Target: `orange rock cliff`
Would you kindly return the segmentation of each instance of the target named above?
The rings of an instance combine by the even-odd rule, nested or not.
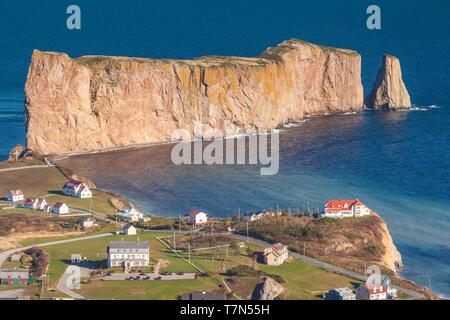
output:
[[[313,115],[362,110],[364,106],[363,90],[361,82],[361,57],[356,51],[320,46],[294,39],[286,41],[275,47],[269,48],[258,57],[252,58],[208,56],[190,60],[162,60],[139,58],[96,56],[85,56],[74,59],[62,53],[34,51],[32,57],[25,88],[25,110],[27,147],[40,154],[57,154],[101,150],[124,146],[169,141],[175,129],[186,129],[194,139],[194,125],[198,120],[204,124],[204,131],[215,129],[230,135],[249,130],[269,130],[287,122],[300,120],[306,115]]]

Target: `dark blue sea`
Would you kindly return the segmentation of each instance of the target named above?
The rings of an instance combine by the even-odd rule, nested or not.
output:
[[[216,216],[233,213],[238,207],[243,211],[277,206],[294,208],[308,199],[314,207],[333,197],[358,197],[385,219],[405,262],[402,276],[428,286],[444,295],[450,296],[450,9],[449,1],[375,1],[381,8],[381,30],[367,30],[366,25],[366,9],[373,1],[245,1],[239,0],[217,1],[76,1],[82,11],[82,30],[70,31],[66,28],[66,9],[73,1],[32,1],[0,2],[0,160],[5,159],[12,145],[25,142],[23,118],[23,90],[31,54],[34,48],[65,52],[74,57],[86,54],[116,55],[161,58],[191,58],[203,55],[227,55],[254,56],[286,39],[297,38],[320,44],[355,49],[362,55],[363,83],[367,95],[372,85],[384,52],[400,57],[404,80],[416,108],[407,112],[370,112],[312,118],[296,127],[281,129],[280,154],[280,173],[275,176],[260,176],[258,169],[251,166],[173,166],[169,160],[170,148],[162,146],[137,151],[132,155],[128,152],[100,156],[94,161],[88,156],[80,158],[75,164],[80,173],[93,178],[97,185],[120,192],[129,197],[144,211],[165,215],[179,215],[190,209],[202,209]],[[117,169],[106,177],[98,168],[107,164],[115,165]]]

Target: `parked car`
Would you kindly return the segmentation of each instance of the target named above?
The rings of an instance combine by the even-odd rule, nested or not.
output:
[[[178,272],[177,275],[184,275],[184,272]]]
[[[159,276],[154,279],[156,280],[161,280],[162,278],[163,277]]]

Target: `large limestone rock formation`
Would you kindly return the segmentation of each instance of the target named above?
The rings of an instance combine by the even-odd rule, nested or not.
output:
[[[363,110],[363,91],[361,83],[361,58],[359,54],[350,50],[319,46],[298,40],[289,40],[266,50],[261,56],[250,58],[209,56],[191,60],[159,60],[138,58],[90,56],[73,59],[62,53],[34,51],[26,83],[26,114],[27,146],[40,154],[58,154],[79,151],[89,151],[138,144],[168,141],[175,129],[184,128],[194,139],[194,126],[197,120],[204,124],[204,132],[215,128],[229,136],[245,130],[273,129],[286,122],[302,119],[306,115]]]
[[[269,277],[265,277],[267,278],[264,278],[262,283],[261,283],[256,286],[252,295],[252,299],[255,300],[273,300],[275,299],[284,291],[284,287],[280,284],[271,278]]]
[[[384,55],[383,58],[382,65],[378,72],[377,77],[370,95],[365,100],[366,107],[377,109],[406,109],[411,107],[410,97],[402,78],[402,74],[400,62],[396,57],[389,55]]]

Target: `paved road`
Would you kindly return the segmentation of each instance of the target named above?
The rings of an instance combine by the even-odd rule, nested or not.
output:
[[[69,265],[64,273],[60,279],[56,287],[57,290],[67,295],[76,300],[83,300],[87,299],[83,296],[77,293],[72,290],[72,285],[71,278],[73,274],[73,269],[72,271]],[[91,271],[87,268],[79,267],[81,272],[81,277],[89,277]]]
[[[7,299],[5,300],[17,299],[18,297],[22,297],[25,291],[25,289],[11,289],[13,290],[8,290],[0,291],[0,300],[2,300]]]
[[[145,275],[132,274],[122,273],[113,273],[109,276],[106,276],[101,279],[106,280],[112,281],[123,280],[121,281],[126,280],[132,281],[128,278],[132,277],[135,278],[139,275],[141,281],[154,280],[192,280],[196,279],[196,273],[190,273],[178,274],[174,273],[166,275],[159,274],[153,273],[145,273]],[[149,277],[150,278],[144,280],[145,277]],[[157,278],[160,277],[160,279]]]
[[[307,263],[326,270],[336,273],[344,275],[349,277],[363,281],[367,281],[367,276],[344,268],[329,264],[295,252],[290,252],[290,255],[295,258],[302,260]],[[422,299],[425,297],[422,293],[411,290],[398,286],[393,285],[392,287],[416,299]],[[256,238],[249,237],[248,239],[250,243],[252,243],[261,247],[268,247],[274,245],[270,243]],[[230,236],[243,241],[247,241],[247,237],[243,235],[237,234],[230,234]]]
[[[10,168],[0,169],[0,173],[3,172],[14,171],[27,169],[36,168],[42,168],[55,167],[55,165],[31,165],[33,166],[28,166],[20,167]]]
[[[34,245],[23,247],[11,249],[6,251],[0,252],[0,266],[4,263],[9,256],[15,253],[23,251],[36,246],[43,247],[61,244],[73,242],[98,238],[110,236],[115,235],[112,233],[101,233],[103,234],[98,234],[80,237],[62,240],[53,241],[36,245]]]

